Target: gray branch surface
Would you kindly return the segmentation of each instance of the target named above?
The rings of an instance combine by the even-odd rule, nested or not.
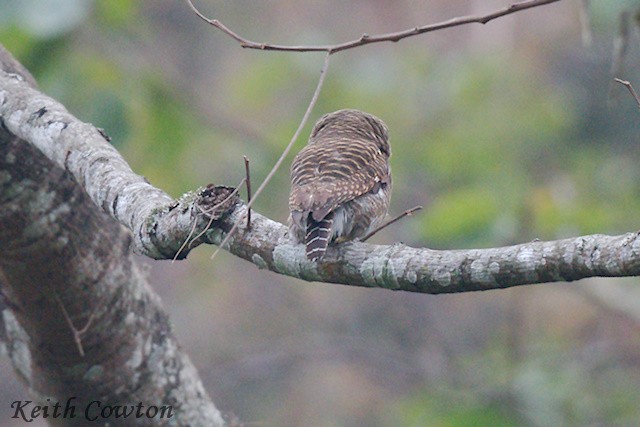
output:
[[[513,246],[485,249],[441,251],[424,248],[413,248],[400,243],[389,245],[375,245],[357,242],[343,244],[328,251],[323,262],[316,264],[307,261],[300,246],[290,244],[286,226],[254,213],[252,217],[252,228],[249,232],[242,225],[236,237],[231,239],[229,251],[263,268],[305,280],[433,294],[498,289],[521,285],[565,281],[573,281],[589,277],[616,277],[640,275],[640,233],[634,232],[619,236],[591,235],[554,241],[535,241]],[[231,215],[218,224],[224,231],[246,212],[243,205],[238,205]],[[224,232],[211,230],[214,243],[220,242]]]
[[[306,280],[425,293],[448,293],[503,288],[520,285],[573,280],[597,276],[615,277],[640,275],[640,241],[638,232],[617,236],[593,235],[548,242],[536,241],[503,248],[450,251],[438,251],[425,248],[413,248],[402,244],[376,245],[354,242],[331,248],[322,262],[316,264],[306,260],[301,246],[291,244],[285,226],[254,212],[250,231],[242,224],[224,249],[265,269]],[[135,174],[98,129],[75,118],[60,104],[36,90],[14,75],[2,73],[0,77],[0,116],[10,132],[35,146],[60,167],[70,172],[97,206],[133,232],[136,251],[156,259],[172,258],[187,239],[195,225],[195,236],[207,226],[209,216],[201,212],[215,206],[229,194],[230,189],[211,186],[185,195],[176,201]],[[210,229],[180,253],[183,258],[190,249],[202,243],[220,244],[235,222],[246,215],[245,204],[236,197],[223,206],[218,206]]]

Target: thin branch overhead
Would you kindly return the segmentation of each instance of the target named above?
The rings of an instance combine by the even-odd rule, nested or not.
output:
[[[310,52],[325,52],[331,54],[369,44],[385,42],[397,42],[405,38],[443,29],[474,23],[485,24],[494,19],[524,10],[561,1],[559,0],[530,0],[514,3],[504,8],[485,15],[471,15],[459,17],[438,23],[415,27],[396,32],[374,35],[362,34],[360,38],[338,44],[328,45],[278,45],[252,41],[239,35],[217,19],[208,18],[197,9],[191,0],[186,0],[190,7],[198,17],[226,34],[235,40],[244,48],[275,51]]]

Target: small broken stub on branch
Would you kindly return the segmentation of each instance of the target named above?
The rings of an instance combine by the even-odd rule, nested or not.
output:
[[[199,205],[201,208],[204,215],[214,221],[218,220],[224,216],[228,211],[232,210],[238,200],[238,192],[237,188],[219,185],[209,184],[206,188],[201,191]]]
[[[202,219],[194,221],[190,232],[180,247],[174,255],[173,260],[182,259],[186,258],[188,252],[199,238],[206,233],[214,222],[220,220],[223,216],[232,211],[238,201],[238,191],[240,184],[237,188],[225,186],[217,186],[210,183],[207,187],[199,191],[194,205],[196,209],[191,212],[204,217],[205,225],[200,222]],[[194,193],[188,193],[184,198],[189,199],[193,198]],[[199,233],[197,233],[198,224],[204,225]],[[177,203],[189,204],[191,207],[191,202],[183,201]],[[177,206],[172,206],[172,209]]]

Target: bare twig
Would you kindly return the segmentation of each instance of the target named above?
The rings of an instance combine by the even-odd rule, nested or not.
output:
[[[514,3],[504,8],[485,15],[472,15],[454,18],[449,20],[433,24],[416,27],[397,32],[374,35],[363,34],[360,38],[342,43],[331,45],[302,45],[298,46],[288,45],[279,45],[255,42],[247,39],[237,34],[218,20],[207,18],[193,5],[192,0],[186,0],[191,9],[203,20],[226,34],[235,40],[244,48],[263,50],[306,52],[323,51],[331,54],[369,44],[384,42],[397,42],[402,39],[438,30],[474,23],[485,24],[494,19],[524,10],[560,1],[561,0],[530,0]]]
[[[81,357],[85,357],[85,354],[82,343],[82,337],[88,330],[90,326],[93,321],[95,313],[91,314],[85,325],[82,329],[77,329],[73,323],[64,305],[60,299],[57,294],[54,293],[54,297],[59,305],[61,309],[66,322],[69,326],[73,335],[78,351]]]
[[[321,69],[318,83],[311,100],[295,133],[277,161],[269,173],[246,206],[248,211],[255,201],[275,174],[283,162],[307,122],[311,112],[317,101],[328,69],[331,52],[328,52],[325,57],[323,65]],[[243,220],[242,216],[233,226],[229,231],[226,236],[211,257],[212,260],[223,246],[228,242],[242,220]]]
[[[246,181],[245,180],[247,192],[247,203],[251,202],[252,195],[251,192],[251,188],[250,169],[249,160],[247,156],[243,156],[244,161],[245,165]],[[247,229],[251,229],[251,208],[248,208],[247,215]]]
[[[640,107],[640,98],[629,81],[618,79],[620,78],[614,78],[615,81],[627,87],[627,88],[635,100],[638,106],[639,109]]]
[[[392,219],[375,229],[359,240],[363,242],[367,240],[380,231],[401,219],[407,216],[411,216],[415,212],[423,208],[423,206],[415,206]]]
[[[619,22],[619,27],[618,34],[615,38],[611,68],[611,77],[622,75],[625,57],[628,49],[629,39],[629,11],[624,10],[620,13]],[[609,84],[608,99],[610,105],[615,100],[613,86],[615,86],[611,83]]]

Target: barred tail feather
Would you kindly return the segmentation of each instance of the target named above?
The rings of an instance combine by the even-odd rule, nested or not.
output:
[[[310,213],[307,219],[307,227],[305,237],[306,257],[312,261],[316,261],[323,256],[328,246],[331,235],[331,231],[334,219],[333,211],[328,214],[321,221],[315,221]]]

